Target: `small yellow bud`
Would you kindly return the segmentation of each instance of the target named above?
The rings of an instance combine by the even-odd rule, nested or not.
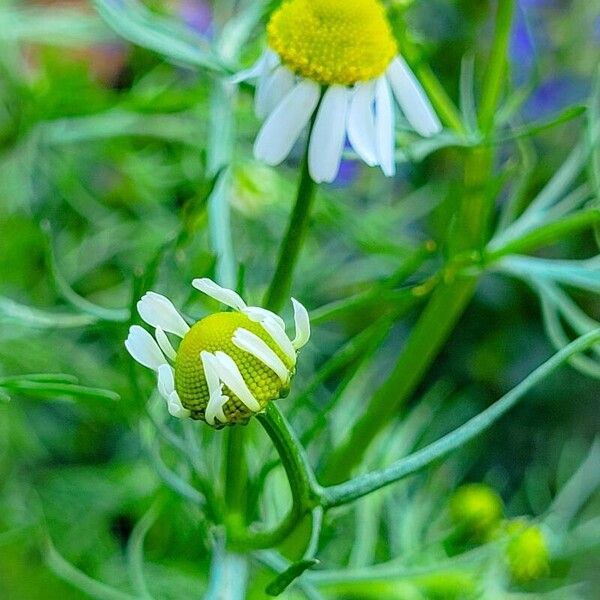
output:
[[[458,529],[460,534],[474,541],[484,541],[498,525],[503,515],[503,503],[498,494],[491,488],[483,484],[474,483],[462,486],[454,493],[450,501],[450,512],[452,520]]]
[[[516,583],[525,583],[539,579],[549,573],[549,553],[545,537],[539,526],[529,524],[523,520],[514,520],[507,525],[507,531],[511,537],[507,545],[506,554],[510,572],[513,579]]]
[[[227,354],[235,363],[250,392],[262,410],[268,402],[287,396],[289,392],[289,383],[294,371],[294,364],[281,350],[261,325],[240,312],[225,312],[211,315],[199,321],[193,326],[180,343],[175,363],[175,386],[183,406],[190,411],[192,418],[205,420],[205,412],[209,402],[210,396],[203,365],[200,359],[202,352],[216,353],[221,352]],[[282,381],[278,375],[262,361],[233,344],[235,332],[241,328],[255,334],[278,356],[287,369],[287,381]],[[226,384],[223,388],[223,393],[231,399],[222,408],[229,424],[246,423],[254,413]]]

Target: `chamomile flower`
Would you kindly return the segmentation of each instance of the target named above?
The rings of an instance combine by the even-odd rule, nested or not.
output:
[[[200,320],[190,327],[168,298],[154,292],[147,292],[136,305],[141,318],[154,329],[154,336],[141,326],[131,327],[125,346],[134,359],[157,373],[157,388],[166,402],[170,414],[176,417],[203,420],[216,428],[248,421],[252,415],[263,410],[267,403],[287,395],[295,369],[298,351],[309,341],[310,325],[307,310],[293,298],[295,337],[290,339],[285,330],[285,323],[278,315],[263,308],[248,306],[236,292],[219,286],[208,278],[194,280],[192,286],[230,308],[234,311],[214,313]],[[176,349],[172,343],[174,339],[180,340]]]
[[[388,177],[395,174],[395,99],[412,128],[420,135],[429,137],[441,132],[441,124],[420,84],[400,54],[383,6],[379,0],[285,0],[273,14],[267,26],[268,48],[255,65],[237,75],[233,81],[257,80],[255,107],[258,118],[265,119],[255,143],[254,151],[256,158],[272,165],[280,164],[288,155],[308,124],[312,122],[308,151],[309,169],[312,179],[318,183],[332,181],[336,178],[347,139],[359,157],[370,166],[379,166]]]

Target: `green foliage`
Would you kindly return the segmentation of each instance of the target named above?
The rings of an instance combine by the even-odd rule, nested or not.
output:
[[[0,2],[0,542],[0,597],[11,599],[182,600],[188,598],[378,598],[427,600],[517,598],[593,599],[600,554],[597,406],[600,371],[600,203],[600,85],[593,39],[582,34],[594,10],[582,0],[566,13],[556,6],[541,7],[545,39],[524,82],[518,78],[519,56],[509,58],[514,19],[522,19],[523,9],[510,0],[494,2],[387,2],[400,47],[433,101],[446,129],[433,139],[419,139],[401,124],[396,134],[399,175],[391,181],[345,154],[348,177],[315,190],[305,173],[298,186],[300,154],[276,170],[257,163],[250,152],[259,125],[251,111],[252,88],[234,86],[229,77],[261,52],[265,22],[277,2],[213,1],[209,30],[200,33],[185,22],[184,3],[94,0],[93,8]],[[166,294],[193,320],[212,308],[189,290],[191,279],[206,276],[239,290],[252,304],[279,307],[291,293],[310,308],[314,339],[302,354],[292,393],[235,434],[170,419],[149,375],[134,364],[122,346],[129,326],[137,322],[136,301],[149,288]],[[584,90],[547,112],[539,103],[539,86],[559,71],[568,77],[567,91]],[[471,510],[466,493],[484,494],[485,514]]]

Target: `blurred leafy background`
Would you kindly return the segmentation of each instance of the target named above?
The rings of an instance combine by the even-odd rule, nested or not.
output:
[[[151,389],[150,378],[137,372],[123,349],[132,302],[149,280],[197,317],[206,310],[188,290],[192,277],[212,274],[220,268],[209,217],[219,164],[210,114],[218,108],[211,71],[160,51],[160,34],[145,42],[144,12],[137,21],[111,17],[112,11],[137,4],[97,0],[94,6],[81,2],[0,2],[0,540],[0,598],[11,600],[103,598],[185,599],[208,594],[212,532],[193,497],[186,501],[163,484],[161,468],[174,457],[157,455],[156,431],[149,425],[144,407]],[[440,465],[337,514],[325,527],[319,558],[330,571],[315,580],[325,594],[341,598],[503,598],[510,597],[597,598],[600,568],[599,452],[590,448],[600,428],[598,363],[562,368],[527,395],[528,399],[486,433]],[[335,310],[335,301],[377,286],[432,238],[439,247],[454,209],[457,186],[456,145],[438,148],[408,144],[398,176],[391,182],[349,158],[335,184],[320,191],[310,237],[295,279],[294,295],[314,310],[314,342],[306,352],[292,399],[283,406],[298,433],[314,434],[310,449],[316,461],[339,436],[367,393],[383,380],[418,313],[416,299],[364,351],[370,358],[312,385],[312,375],[348,342],[395,309],[399,296],[391,292],[352,310]],[[425,445],[487,407],[551,355],[564,332],[556,329],[556,304],[543,304],[527,270],[520,279],[495,272],[481,281],[474,300],[393,432],[372,450],[367,463],[377,466]],[[590,127],[585,107],[593,95],[600,51],[600,3],[596,0],[518,0],[511,40],[511,92],[503,106],[516,133],[533,122],[551,124],[528,132],[500,151],[501,171],[516,202],[528,203],[552,178]],[[483,480],[504,499],[506,516],[544,516],[580,466],[585,484],[570,500],[578,513],[553,559],[550,577],[539,587],[498,591],[496,567],[423,569],[441,561],[448,528],[448,496],[462,482]],[[267,284],[293,195],[296,163],[275,171],[253,161],[251,147],[257,126],[248,92],[243,88],[233,103],[237,125],[228,186],[235,251],[251,299],[257,301]],[[459,83],[472,60],[476,77],[485,72],[494,3],[480,0],[388,1],[397,29],[406,29],[453,99],[462,95]],[[147,4],[164,27],[181,33],[181,52],[217,42],[234,65],[257,56],[261,47],[259,10],[230,1],[174,0]],[[597,239],[590,228],[541,250],[537,257],[580,259],[598,255]],[[348,563],[354,569],[400,556],[376,585],[349,584],[334,568]],[[600,319],[598,262],[589,267],[589,284],[571,289],[572,296],[592,319]],[[260,555],[248,597],[262,598],[277,556]],[[330,401],[335,403],[327,433],[318,413]],[[573,177],[593,183],[600,164],[591,165]],[[246,28],[249,41],[236,48],[236,33]],[[215,436],[206,432],[202,444],[219,445]],[[256,441],[257,462],[269,448]],[[287,597],[313,593],[296,586]],[[142,544],[144,583],[139,582]],[[413,280],[425,281],[428,266]]]

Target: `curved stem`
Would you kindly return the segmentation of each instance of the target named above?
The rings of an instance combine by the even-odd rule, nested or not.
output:
[[[320,504],[322,491],[308,462],[305,451],[282,414],[274,403],[270,403],[264,413],[258,414],[257,418],[271,439],[279,454],[291,487],[293,503],[289,512],[282,522],[270,530],[259,532],[247,530],[232,531],[232,543],[237,547],[257,549],[269,548],[275,546],[285,539],[311,510]]]
[[[294,503],[299,505],[301,512],[312,509],[318,504],[321,493],[321,489],[316,479],[303,447],[283,415],[278,408],[275,403],[270,403],[265,412],[256,416],[273,442],[279,454],[290,483]]]
[[[499,0],[496,18],[496,26],[493,45],[491,51],[490,62],[486,72],[486,77],[484,84],[480,115],[480,126],[486,136],[493,130],[495,117],[503,86],[508,64],[507,57],[514,11],[515,0]]]
[[[277,267],[264,301],[264,307],[274,311],[279,310],[290,294],[292,283],[293,275],[308,228],[310,220],[310,215],[316,191],[316,185],[310,176],[308,162],[308,142],[304,156],[295,205],[289,223],[286,235],[280,247]]]
[[[527,392],[575,355],[588,350],[600,341],[600,328],[579,338],[554,355],[508,393],[488,408],[452,432],[426,447],[394,463],[386,468],[374,471],[338,485],[323,489],[323,507],[328,508],[349,503],[418,471],[470,441],[493,425],[496,421],[517,404]]]

